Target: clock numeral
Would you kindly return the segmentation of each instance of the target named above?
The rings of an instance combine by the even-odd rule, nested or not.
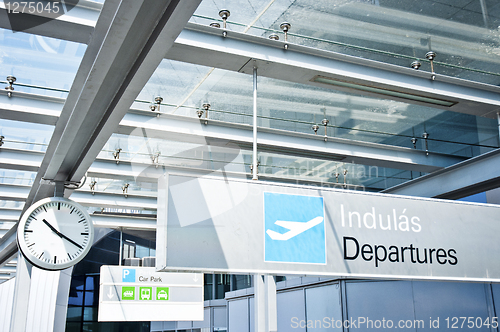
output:
[[[45,211],[46,213],[47,211],[47,210],[45,206],[42,206]]]
[[[54,256],[54,264],[58,263],[57,262],[56,258],[58,257],[56,256]]]
[[[67,254],[70,260],[72,259],[71,255],[68,253]]]
[[[34,231],[32,230],[25,230],[25,232],[33,233],[32,232]]]
[[[34,245],[36,243],[31,243],[31,244],[26,247],[30,247]]]
[[[74,212],[75,208],[73,208],[70,213],[71,214]]]
[[[81,233],[81,235],[89,235],[89,233]]]
[[[44,253],[43,251],[38,258],[41,259]]]
[[[82,219],[77,222],[80,223],[86,220],[85,219],[85,218]]]
[[[62,203],[58,202],[58,210],[62,209],[61,208],[61,204]]]

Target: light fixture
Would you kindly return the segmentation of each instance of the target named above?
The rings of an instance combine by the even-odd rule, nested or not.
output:
[[[414,101],[422,102],[428,104],[439,106],[451,107],[457,103],[455,102],[427,97],[386,89],[364,85],[346,82],[332,78],[317,75],[310,80],[314,82],[336,86],[354,89],[361,91],[374,93],[387,96]]]

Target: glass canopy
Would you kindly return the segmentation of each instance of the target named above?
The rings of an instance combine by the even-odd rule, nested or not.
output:
[[[434,64],[436,73],[496,85],[500,84],[500,47],[500,36],[498,32],[500,23],[500,4],[495,1],[465,0],[443,0],[425,1],[403,0],[325,0],[313,1],[307,0],[223,1],[211,1],[204,0],[190,21],[202,24],[221,21],[218,10],[227,9],[231,13],[228,19],[228,29],[267,37],[271,34],[279,34],[282,41],[284,37],[279,25],[284,22],[289,22],[291,27],[288,33],[288,40],[293,43],[379,61],[406,67],[416,60],[420,61],[422,65],[421,70],[430,71],[430,63],[426,57],[426,52],[433,51],[437,54]]]

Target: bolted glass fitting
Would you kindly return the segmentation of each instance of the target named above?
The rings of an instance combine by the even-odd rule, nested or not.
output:
[[[327,133],[327,128],[329,121],[328,119],[324,118],[321,123],[322,123],[322,124],[325,128],[325,142],[327,139],[326,137],[328,136]]]
[[[94,179],[89,185],[90,186],[90,190],[91,190],[93,196],[95,193],[95,187],[97,183],[96,179],[95,181]]]
[[[276,34],[274,33],[269,35],[269,39],[274,40],[279,40],[279,36]]]
[[[436,53],[432,51],[428,51],[430,52],[427,52],[425,56],[429,61],[433,61],[435,59],[436,55]]]
[[[116,161],[116,164],[119,164],[120,151],[121,153],[122,149],[121,148],[117,148],[115,151],[114,153],[113,151],[113,156]]]
[[[414,137],[410,139],[412,140],[411,141],[413,145],[414,149],[416,149],[416,144],[418,140],[418,139]]]
[[[125,183],[123,187],[122,188],[123,193],[125,197],[128,197],[128,193],[129,183]]]
[[[10,85],[4,88],[8,91],[7,94],[9,98],[12,97],[12,93],[14,90],[13,84],[16,80],[16,77],[9,75],[6,79],[8,82],[9,84]]]
[[[0,137],[0,147],[3,146],[4,142],[5,144],[4,139],[5,137],[2,135]]]
[[[429,155],[428,144],[428,140],[429,134],[426,132],[425,131],[422,135],[423,139],[424,137],[425,143],[425,147],[426,155]]]
[[[291,24],[287,22],[284,22],[280,24],[280,28],[284,33],[284,39],[285,43],[287,43],[287,36],[289,29],[290,31],[291,25]],[[285,49],[288,49],[288,44],[286,44],[284,46]]]
[[[198,118],[201,118],[202,114],[203,116],[204,111],[202,110],[198,110],[196,111]]]
[[[418,61],[413,61],[410,66],[414,69],[417,70],[421,67],[421,63]]]
[[[208,103],[204,103],[202,106],[204,110],[205,116],[205,125],[209,124],[208,123],[208,116],[209,110],[211,105]],[[199,116],[200,117],[201,117],[200,113]],[[203,115],[203,110],[202,113]]]
[[[161,153],[159,152],[157,152],[151,156],[151,159],[153,163],[155,166],[155,168],[158,168],[159,164],[159,157]]]
[[[223,34],[222,32],[223,37],[226,37],[227,35],[227,31],[224,30],[228,27],[227,26],[227,19],[230,15],[230,11],[225,9],[219,11],[219,16],[222,18],[223,22],[223,30],[224,28]]]
[[[155,102],[150,105],[150,110],[152,111],[156,111],[160,112],[160,109],[161,103],[163,100],[164,99],[160,96],[156,96],[158,97],[155,97],[154,101]],[[159,112],[157,115],[158,116],[160,116]]]
[[[319,130],[319,125],[315,124],[312,126],[312,130],[314,131],[315,135],[317,135],[317,131]]]
[[[221,27],[220,24],[221,23],[215,22],[211,23],[210,22],[210,27],[219,28]]]
[[[431,80],[435,80],[436,76],[434,69],[434,67],[433,62],[437,55],[435,52],[431,51],[430,51],[426,53],[425,57],[430,61],[431,69]]]

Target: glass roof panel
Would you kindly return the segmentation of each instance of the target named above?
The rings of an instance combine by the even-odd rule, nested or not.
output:
[[[6,84],[5,78],[9,75],[15,76],[17,80],[14,84],[15,90],[59,97],[65,97],[71,86],[85,51],[87,45],[57,39],[19,32],[15,32],[5,29],[0,29],[0,79],[2,83]]]
[[[31,150],[38,151],[46,151],[54,129],[54,126],[35,123],[21,122],[3,119],[0,119],[0,136],[4,136],[3,141],[5,145],[2,146],[17,149]]]
[[[496,1],[462,0],[429,0],[425,1],[401,0],[288,0],[253,1],[244,3],[224,1],[204,0],[192,18],[192,22],[209,25],[212,21],[221,21],[218,12],[221,8],[232,11],[228,21],[228,29],[267,37],[272,33],[278,33],[282,41],[284,37],[279,24],[288,21],[291,25],[288,35],[289,42],[408,67],[415,60],[419,60],[422,64],[421,70],[430,71],[430,63],[425,56],[429,50],[438,53],[434,63],[436,73],[497,85],[500,85],[500,36],[498,32],[500,24],[500,4]],[[252,28],[248,30],[246,24],[252,23]]]
[[[312,125],[319,124],[318,135],[324,135],[323,118],[328,120],[327,133],[328,137],[334,137],[421,149],[425,149],[425,140],[421,137],[425,133],[429,134],[427,145],[429,151],[466,157],[472,157],[494,149],[498,147],[498,133],[497,124],[495,120],[396,101],[352,94],[328,89],[262,77],[258,77],[258,98],[259,126],[297,132],[313,134]],[[170,106],[163,107],[161,112],[196,117],[203,103],[210,103],[209,118],[228,122],[252,124],[253,100],[253,83],[251,75],[187,64],[179,65],[177,61],[164,60],[158,71],[162,72],[166,68],[177,68],[161,75],[162,80],[157,80],[158,74],[153,75],[154,89],[161,92],[163,103]],[[180,78],[185,79],[190,85],[179,90]],[[418,138],[414,146],[411,138]],[[151,81],[142,92],[152,85]]]

